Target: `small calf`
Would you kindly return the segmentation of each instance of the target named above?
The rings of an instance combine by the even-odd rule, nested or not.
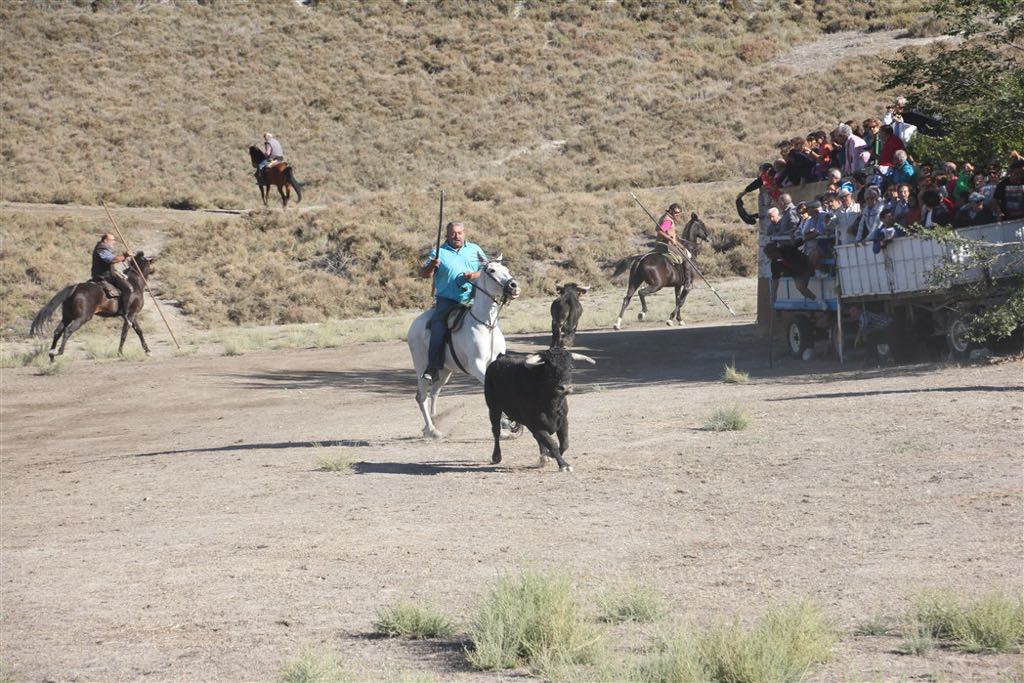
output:
[[[579,298],[589,290],[589,286],[581,286],[574,283],[570,283],[563,285],[558,285],[556,289],[560,296],[551,303],[552,329],[552,347],[571,347],[574,342],[574,337],[582,310]]]
[[[485,396],[494,438],[493,463],[500,463],[502,458],[499,439],[502,413],[529,429],[540,446],[541,466],[546,456],[556,460],[561,471],[571,471],[571,466],[562,458],[568,447],[568,409],[566,396],[572,391],[573,360],[596,364],[593,359],[581,354],[572,353],[560,348],[552,348],[540,353],[528,354],[516,353],[502,354],[488,366],[485,377]]]

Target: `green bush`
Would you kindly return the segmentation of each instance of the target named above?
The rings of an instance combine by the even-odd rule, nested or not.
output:
[[[410,639],[445,638],[452,635],[454,628],[449,618],[430,607],[406,601],[402,601],[379,610],[373,629],[387,637]]]
[[[745,410],[737,406],[728,408],[717,408],[705,423],[704,428],[711,431],[736,431],[745,429],[750,422]]]
[[[474,667],[486,670],[504,669],[522,666],[550,669],[560,666],[585,664],[594,662],[599,651],[600,633],[583,618],[581,608],[574,595],[574,589],[570,576],[563,572],[545,574],[527,569],[516,576],[501,576],[479,606],[470,629],[471,646],[467,657]]]
[[[655,621],[663,616],[666,612],[662,596],[653,588],[635,581],[626,581],[607,591],[598,598],[597,603],[601,620],[610,623],[634,622],[647,623]]]

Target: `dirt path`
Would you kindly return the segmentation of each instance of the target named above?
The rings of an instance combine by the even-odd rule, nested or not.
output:
[[[965,595],[1021,585],[1021,364],[922,366],[865,371],[791,362],[769,371],[751,325],[581,333],[579,343],[599,364],[580,372],[572,407],[572,475],[531,468],[537,453],[528,438],[506,445],[506,467],[492,467],[485,408],[479,388],[460,381],[442,396],[440,424],[449,437],[439,442],[422,439],[406,348],[400,342],[229,357],[176,357],[129,364],[77,362],[63,375],[41,378],[28,369],[2,370],[2,660],[19,680],[266,680],[309,645],[334,651],[364,679],[396,679],[401,672],[424,671],[440,680],[511,680],[518,676],[467,671],[457,642],[408,643],[367,638],[377,610],[399,597],[433,602],[462,620],[498,573],[526,566],[567,568],[577,574],[584,601],[626,576],[640,577],[660,588],[675,617],[705,623],[736,614],[753,619],[771,602],[809,594],[823,605],[844,634],[834,662],[814,675],[818,680],[944,677],[950,680],[993,680],[1014,665],[1014,657],[934,651],[923,658],[896,655],[896,637],[859,638],[853,626],[877,615],[898,616],[919,590],[947,586]],[[742,432],[716,433],[701,428],[714,408],[737,405],[748,412],[752,425]],[[345,455],[356,461],[352,474],[315,471],[317,459]],[[753,377],[745,386],[720,383],[721,368],[732,359]],[[619,626],[607,635],[612,643],[640,643],[649,631]],[[534,348],[547,338],[518,337],[512,348]]]
[[[890,54],[903,47],[926,45],[941,40],[955,40],[948,36],[930,36],[915,38],[901,38],[902,30],[867,33],[856,31],[846,31],[823,35],[820,39],[815,42],[797,45],[773,61],[772,66],[789,66],[800,72],[815,72],[826,71],[841,62],[852,58],[885,54]]]

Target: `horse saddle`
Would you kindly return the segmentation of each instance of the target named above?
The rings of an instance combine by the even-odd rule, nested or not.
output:
[[[120,299],[120,290],[107,280],[94,280],[101,288],[101,290],[107,299]]]
[[[449,335],[458,331],[462,326],[464,319],[470,308],[464,305],[460,305],[450,310],[447,316],[446,321]]]
[[[659,242],[655,244],[652,254],[661,254],[667,257],[669,261],[675,265],[681,265],[687,259],[692,259],[692,254],[684,247],[680,246],[676,247],[666,242]]]

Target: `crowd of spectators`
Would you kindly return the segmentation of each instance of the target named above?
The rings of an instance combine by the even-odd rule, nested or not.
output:
[[[780,142],[776,161],[762,164],[758,177],[737,196],[738,205],[744,195],[757,189],[772,202],[766,216],[768,243],[764,251],[772,263],[773,281],[783,273],[804,279],[814,271],[825,271],[834,244],[871,242],[877,254],[893,239],[904,235],[913,226],[959,228],[1024,218],[1024,158],[1015,150],[1004,167],[1002,160],[946,161],[940,164],[914,159],[906,147],[918,130],[912,114],[904,114],[905,100],[899,97],[880,118],[842,122],[828,134],[821,130]],[[824,190],[808,201],[792,202],[793,187],[820,182]]]

